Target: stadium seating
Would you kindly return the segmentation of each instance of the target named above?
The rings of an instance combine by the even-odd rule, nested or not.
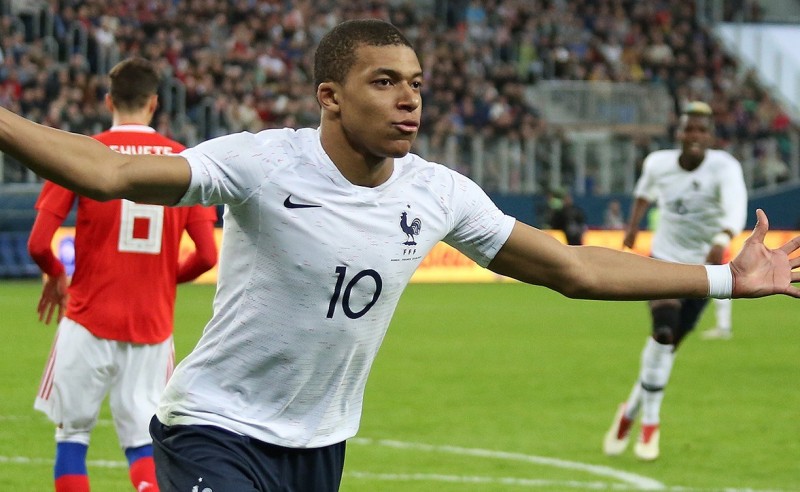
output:
[[[188,145],[225,133],[318,124],[319,110],[315,101],[310,53],[323,32],[336,21],[367,16],[389,19],[406,33],[419,52],[426,77],[424,88],[425,113],[414,151],[433,161],[451,165],[477,182],[492,198],[525,195],[529,202],[549,190],[568,189],[586,210],[590,199],[629,197],[644,154],[674,145],[674,110],[688,99],[707,99],[715,110],[718,145],[741,160],[750,191],[773,194],[800,185],[800,129],[755,73],[748,71],[718,43],[710,27],[730,21],[760,21],[781,2],[751,1],[754,12],[744,11],[733,2],[634,0],[554,2],[476,2],[427,0],[351,2],[332,9],[330,2],[272,2],[267,9],[259,2],[219,2],[211,9],[206,2],[140,1],[141,9],[116,9],[117,0],[85,9],[77,19],[75,2],[0,2],[0,104],[43,124],[80,133],[93,133],[111,124],[102,104],[107,69],[120,58],[139,54],[157,59],[166,79],[154,127],[162,133]],[[647,111],[630,102],[649,103],[658,100],[646,95],[630,96],[630,86],[668,89],[672,110]],[[27,183],[37,179],[9,158],[0,168],[0,183]],[[609,115],[621,117],[620,125],[593,124],[587,108],[597,109],[602,124]],[[635,114],[660,118],[657,125],[628,120]],[[527,207],[521,220],[543,227]],[[547,86],[564,104],[547,104]],[[603,214],[589,216],[590,225],[600,226]],[[606,102],[607,87],[614,87],[617,96]],[[728,4],[724,13],[710,9],[710,5]],[[783,226],[799,221],[794,215],[781,220]],[[0,195],[0,231],[5,206]],[[226,22],[211,22],[221,12]]]
[[[28,232],[15,231],[7,232],[0,232],[0,278],[32,278],[40,274],[39,269],[28,253],[27,248]]]

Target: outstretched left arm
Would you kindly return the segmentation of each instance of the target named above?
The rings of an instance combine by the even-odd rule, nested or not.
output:
[[[709,296],[709,281],[705,266],[671,263],[608,248],[589,246],[567,246],[539,230],[518,222],[515,226],[509,238],[489,265],[492,271],[527,283],[546,286],[572,298],[616,300],[640,300],[703,297]],[[766,247],[763,242],[769,226],[764,211],[757,210],[758,222],[753,233],[738,256],[731,264],[734,285],[732,297],[759,297],[774,294],[785,294],[800,298],[800,290],[790,283],[800,281],[800,272],[793,272],[800,264],[800,259],[789,259],[789,255],[800,247],[800,237],[793,239],[781,247],[773,250]]]

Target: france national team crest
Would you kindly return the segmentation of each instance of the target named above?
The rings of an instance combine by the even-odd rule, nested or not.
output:
[[[422,229],[422,220],[418,217],[409,218],[408,212],[404,211],[400,215],[400,219],[399,223],[402,233],[405,234],[405,241],[402,242],[403,246],[403,256],[407,259],[412,259],[416,254],[417,250],[416,246],[417,246],[416,238],[420,233]],[[406,207],[410,208],[410,204]]]
[[[403,244],[407,246],[416,246],[415,236],[419,234],[421,230],[422,224],[421,220],[418,218],[414,218],[409,225],[408,219],[408,215],[405,211],[401,213],[400,227],[406,235],[406,240]]]

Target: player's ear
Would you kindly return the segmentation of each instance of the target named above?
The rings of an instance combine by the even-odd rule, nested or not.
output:
[[[104,105],[109,112],[113,112],[114,111],[114,107],[112,99],[110,95],[110,93],[107,93],[104,98]]]
[[[153,114],[156,110],[158,107],[158,95],[152,95],[149,100],[148,103],[148,109],[149,113]]]
[[[339,106],[339,97],[338,95],[339,85],[333,82],[322,82],[317,89],[317,99],[322,109],[338,113],[340,109]]]

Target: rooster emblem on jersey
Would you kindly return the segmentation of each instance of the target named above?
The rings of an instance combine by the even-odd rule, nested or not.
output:
[[[404,210],[401,214],[400,226],[402,230],[407,236],[407,241],[402,244],[406,245],[411,246],[418,244],[414,241],[414,237],[419,234],[422,224],[421,220],[418,218],[413,219],[410,225],[409,225],[407,220],[408,216]]]

